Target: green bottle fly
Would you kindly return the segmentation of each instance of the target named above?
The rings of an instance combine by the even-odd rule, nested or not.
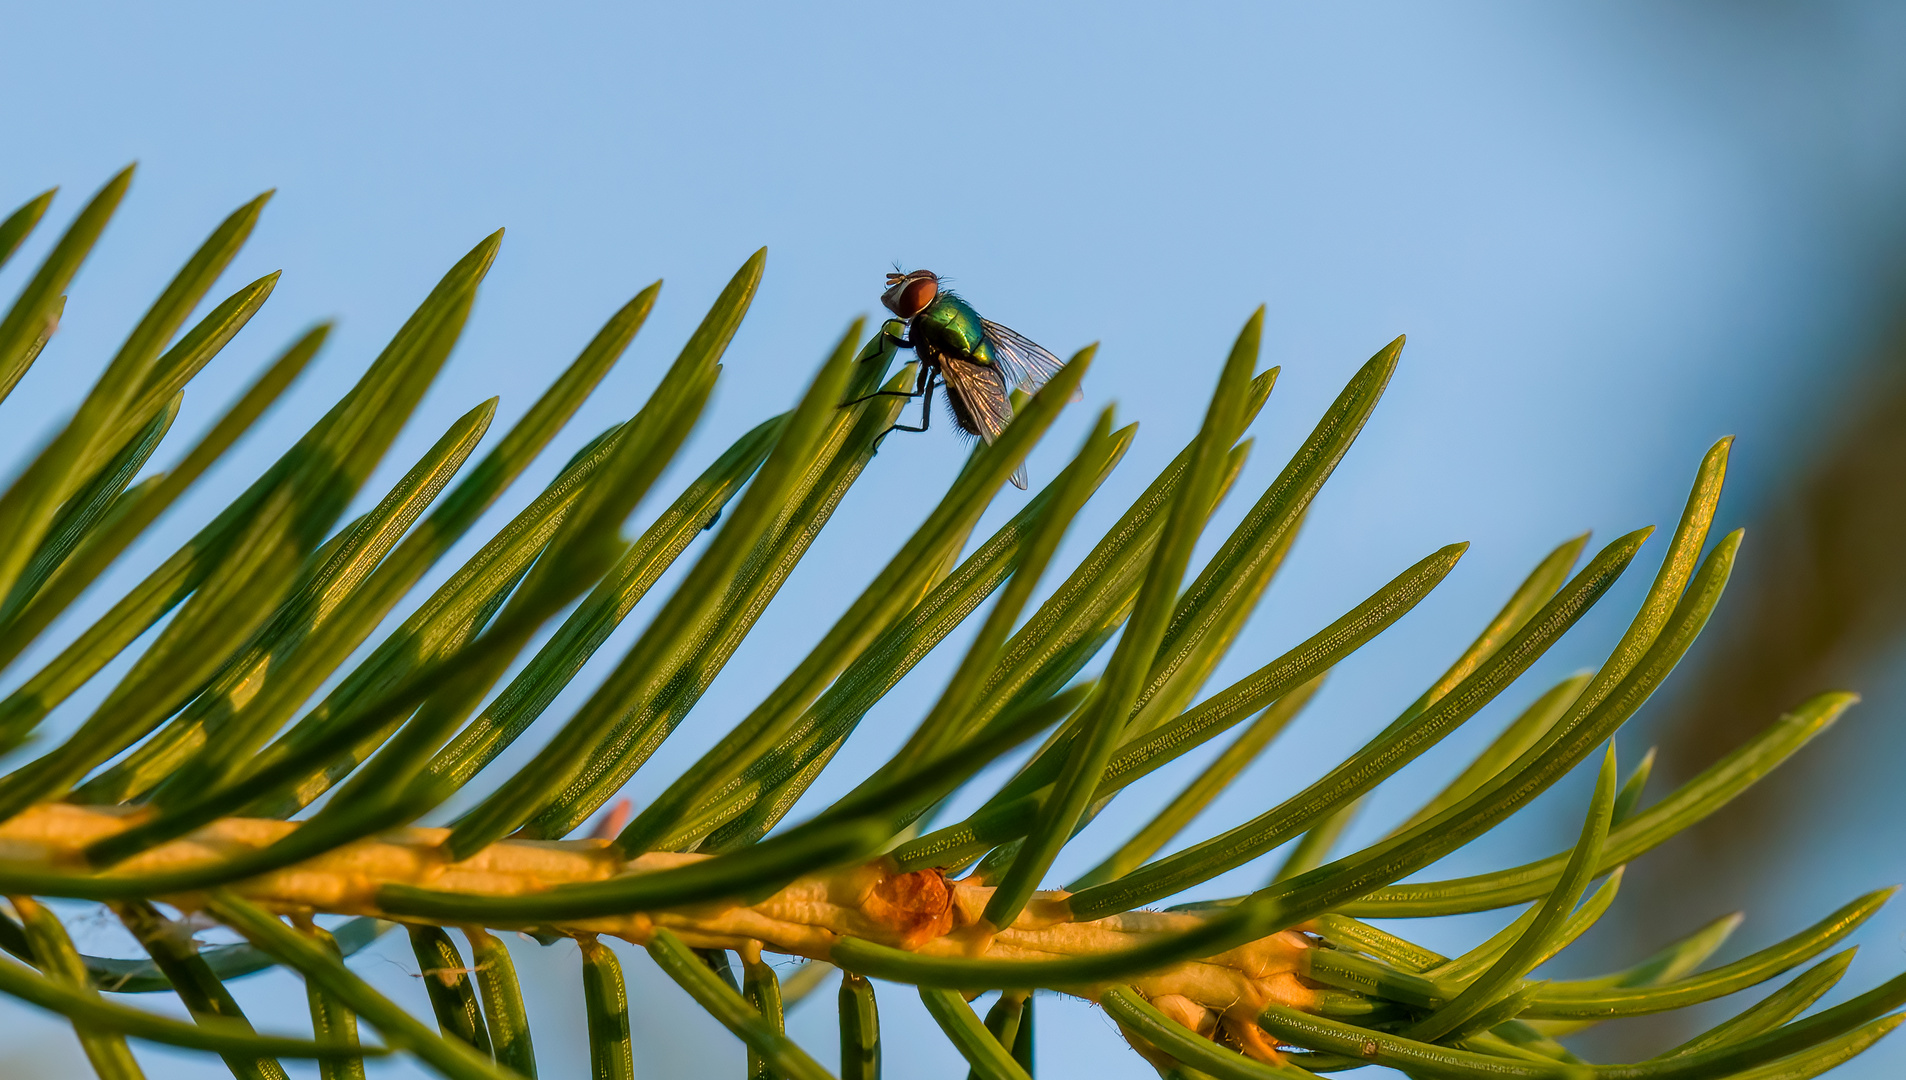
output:
[[[907,324],[906,337],[896,344],[915,351],[922,369],[913,391],[881,393],[923,398],[922,422],[917,426],[896,425],[891,430],[926,431],[930,423],[932,393],[942,383],[955,424],[964,432],[992,443],[1013,418],[1009,390],[1016,388],[1035,393],[1062,365],[1055,355],[1015,331],[981,317],[965,300],[943,287],[937,275],[925,270],[889,274],[881,303]],[[1028,487],[1023,465],[1011,478],[1016,487]]]

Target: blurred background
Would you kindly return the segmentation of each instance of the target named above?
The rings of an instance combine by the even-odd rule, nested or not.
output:
[[[649,327],[570,429],[472,536],[488,536],[588,437],[631,411],[740,261],[767,244],[768,274],[682,466],[697,471],[740,431],[788,405],[849,318],[877,310],[882,275],[894,262],[943,272],[984,312],[1063,354],[1102,341],[1086,396],[1143,425],[1134,448],[1072,534],[1074,559],[1192,434],[1230,338],[1256,305],[1267,304],[1264,364],[1283,365],[1247,470],[1206,547],[1215,547],[1358,365],[1400,332],[1410,341],[1385,403],[1319,503],[1217,686],[1307,636],[1420,556],[1453,539],[1473,542],[1461,567],[1418,610],[1336,672],[1308,713],[1187,835],[1210,835],[1288,795],[1384,725],[1442,669],[1547,549],[1586,528],[1602,539],[1677,516],[1702,451],[1721,435],[1739,435],[1720,525],[1750,528],[1740,572],[1703,645],[1619,741],[1625,764],[1658,743],[1657,796],[1818,689],[1854,688],[1866,703],[1748,797],[1634,867],[1614,914],[1584,951],[1612,970],[1732,909],[1749,913],[1722,960],[1785,937],[1861,891],[1906,879],[1898,770],[1906,758],[1906,576],[1897,539],[1906,525],[1906,65],[1906,7],[1880,0],[1626,4],[991,4],[424,5],[20,5],[4,15],[9,60],[0,67],[0,205],[62,184],[55,223],[128,160],[141,163],[132,193],[72,291],[63,326],[0,426],[0,461],[18,461],[72,406],[148,301],[222,215],[266,187],[279,190],[229,282],[286,270],[270,304],[188,395],[177,431],[196,432],[289,336],[320,317],[341,321],[324,355],[265,425],[90,600],[94,613],[229,497],[340,395],[449,264],[498,225],[510,231],[452,364],[366,493],[381,491],[451,418],[494,393],[507,426],[617,306],[658,276],[668,281]],[[687,727],[625,793],[640,804],[786,671],[930,507],[963,459],[963,445],[939,424],[927,435],[892,439]],[[1653,571],[1660,538],[1626,581],[1519,686],[1370,801],[1345,843],[1382,835],[1551,681],[1604,655]],[[739,1075],[741,1048],[634,950],[622,945],[643,1076]],[[516,946],[546,1077],[587,1071],[575,948]],[[1152,1076],[1091,1005],[1041,997],[1042,1076]],[[1586,782],[1577,776],[1432,876],[1501,867],[1563,847],[1578,829]],[[834,793],[895,746],[947,675],[958,640],[927,661],[872,715],[815,794]],[[0,1075],[83,1075],[86,1067],[65,1023],[0,1000]],[[892,1078],[960,1077],[966,1070],[906,991],[882,995]],[[1623,1022],[1581,1038],[1591,1056],[1644,1057],[1746,1002],[1730,999],[1691,1018]],[[1838,1000],[1906,967],[1906,908],[1874,919]],[[306,1007],[296,979],[272,972],[233,985],[261,1028],[302,1031]],[[1083,843],[1107,851],[1202,762],[1188,759],[1113,805]],[[353,964],[386,991],[427,1009],[408,943],[393,934]],[[791,1031],[826,1063],[835,1052],[830,984],[791,1013]],[[1507,920],[1502,912],[1403,928],[1430,944],[1463,949]],[[139,1046],[151,1077],[221,1076],[217,1060]],[[1077,408],[1031,461],[1036,481],[1068,456],[1092,414]],[[1835,1074],[1853,1080],[1906,1070],[1906,1040],[1893,1039]],[[1270,864],[1241,869],[1203,891],[1225,896],[1262,880]],[[10,297],[57,227],[0,276]],[[134,950],[97,919],[85,948]],[[593,688],[586,671],[540,729]],[[97,689],[66,704],[69,725],[97,701]],[[419,1076],[414,1066],[372,1064],[377,1077]],[[980,535],[1018,507],[1009,491]],[[493,772],[524,761],[534,734]]]

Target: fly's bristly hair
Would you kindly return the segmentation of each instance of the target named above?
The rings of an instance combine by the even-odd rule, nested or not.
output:
[[[911,273],[918,271],[908,271],[898,259],[893,262],[893,271],[886,275],[886,283],[889,287],[893,284],[903,279]],[[937,274],[933,274],[936,281],[943,287],[954,279],[949,276]]]

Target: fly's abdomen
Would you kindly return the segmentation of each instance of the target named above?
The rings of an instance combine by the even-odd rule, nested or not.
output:
[[[948,408],[957,427],[965,434],[971,437],[981,437],[983,433],[965,400],[960,394],[948,392],[945,396]]]
[[[975,436],[982,434],[970,407],[962,398],[960,372],[971,369],[955,356],[951,356],[936,347],[930,334],[922,334],[917,327],[912,334],[918,358],[924,366],[939,371],[946,390],[944,397],[955,425],[964,433]]]

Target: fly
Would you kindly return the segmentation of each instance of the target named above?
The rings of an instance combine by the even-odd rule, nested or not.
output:
[[[936,386],[944,385],[952,418],[961,431],[992,444],[1013,417],[1008,391],[1015,388],[1034,393],[1062,367],[1061,361],[1049,351],[1007,327],[985,319],[928,270],[887,274],[887,288],[881,297],[883,305],[907,323],[906,338],[896,339],[896,347],[913,349],[921,365],[913,391],[880,391],[845,403],[850,405],[884,395],[924,399],[920,426],[893,425],[888,431],[926,432],[930,424],[932,395]],[[1018,488],[1028,487],[1023,464],[1010,479]]]

